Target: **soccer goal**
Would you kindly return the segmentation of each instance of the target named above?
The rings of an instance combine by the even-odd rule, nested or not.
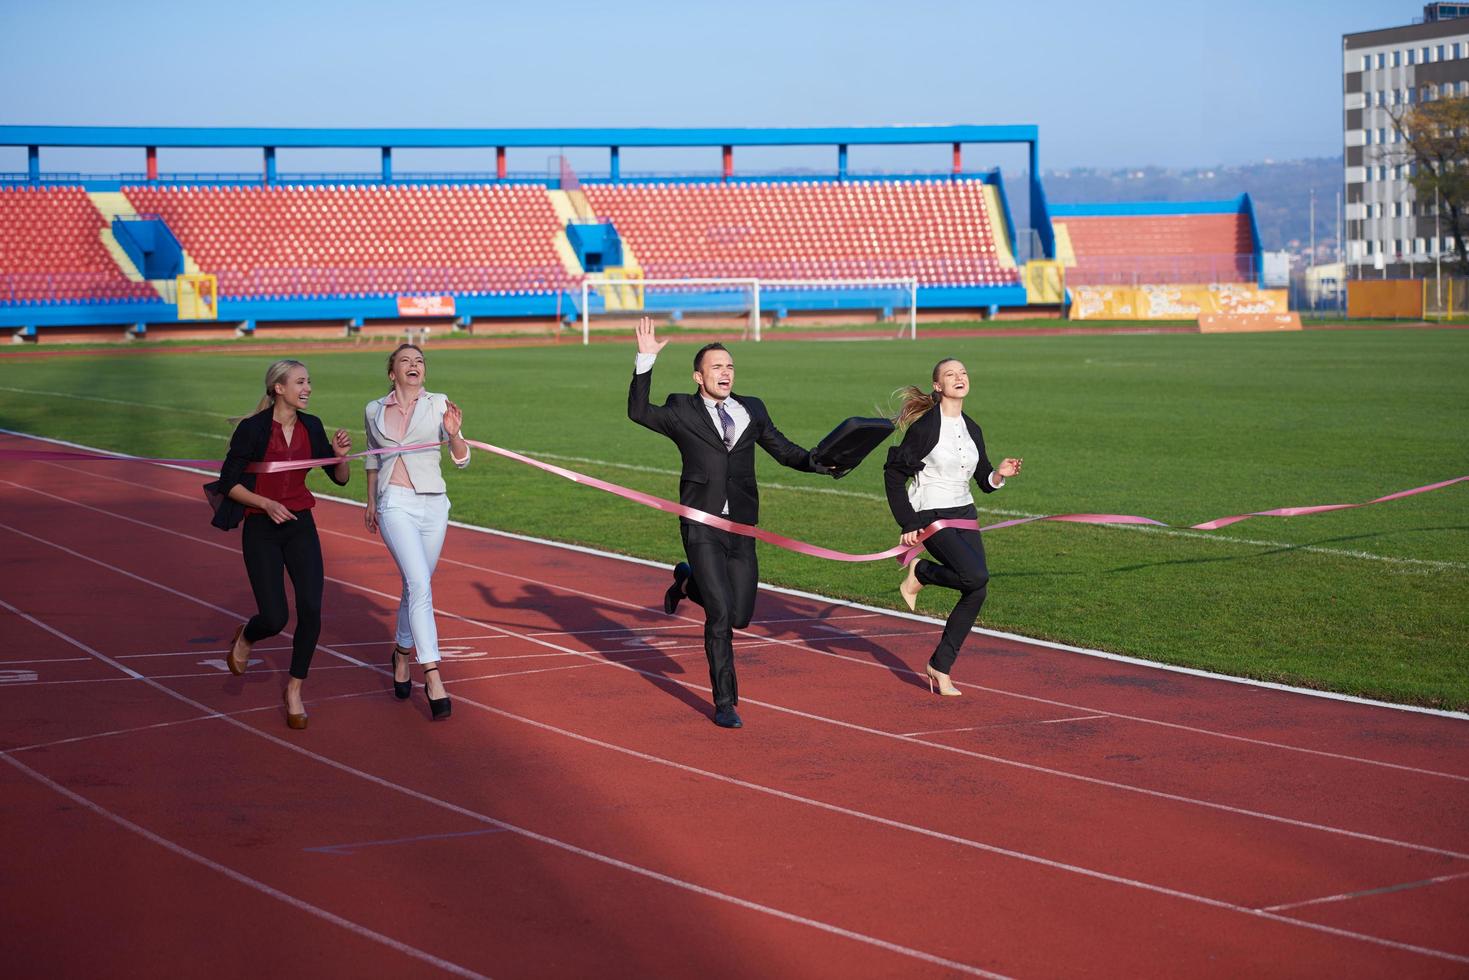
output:
[[[916,339],[918,283],[916,277],[829,279],[702,278],[641,278],[624,275],[588,275],[581,282],[581,313],[584,345],[590,343],[593,313],[600,319],[628,320],[651,315],[681,321],[738,324],[743,339],[761,341],[765,321],[780,322],[791,316],[820,313],[871,314],[901,325],[895,336]]]

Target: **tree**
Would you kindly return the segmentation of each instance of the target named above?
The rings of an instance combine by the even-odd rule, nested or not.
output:
[[[1442,230],[1454,236],[1460,274],[1469,276],[1469,212],[1469,97],[1422,100],[1391,118],[1405,148],[1398,155],[1401,164],[1409,166],[1409,180],[1419,202],[1438,201]]]

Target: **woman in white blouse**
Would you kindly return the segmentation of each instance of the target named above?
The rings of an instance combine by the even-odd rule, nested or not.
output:
[[[894,423],[906,431],[900,445],[890,449],[884,470],[885,488],[890,508],[902,531],[901,543],[912,546],[922,528],[937,520],[977,518],[969,481],[975,480],[986,494],[1002,488],[1006,478],[1020,473],[1022,459],[1008,458],[994,468],[987,457],[980,428],[963,413],[963,402],[970,389],[967,372],[960,360],[949,358],[940,361],[933,369],[931,392],[912,385],[899,391],[904,401]],[[960,647],[974,623],[986,597],[988,575],[980,532],[947,528],[926,539],[925,546],[936,561],[921,559],[911,562],[899,592],[910,609],[915,609],[918,593],[929,584],[960,591],[960,599],[948,617],[943,634],[925,669],[931,689],[948,696],[962,695],[949,678]]]
[[[403,581],[392,661],[395,696],[404,700],[411,696],[410,657],[423,666],[425,691],[434,721],[449,717],[452,708],[437,667],[440,660],[430,581],[445,538],[450,506],[440,468],[440,448],[433,447],[366,457],[367,499],[365,522],[368,531],[381,534],[400,571]],[[366,405],[365,426],[369,448],[376,449],[448,441],[453,464],[463,469],[469,462],[469,449],[461,434],[462,412],[445,395],[424,391],[426,364],[421,348],[403,343],[388,357],[389,394]]]

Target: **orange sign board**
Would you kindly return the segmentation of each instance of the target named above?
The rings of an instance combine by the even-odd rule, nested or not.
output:
[[[1301,330],[1302,326],[1299,314],[1295,312],[1287,313],[1257,314],[1200,314],[1198,318],[1201,333],[1248,332],[1259,332],[1281,330]]]
[[[453,316],[455,312],[455,302],[453,296],[399,296],[397,302],[399,315],[405,317],[430,316]]]

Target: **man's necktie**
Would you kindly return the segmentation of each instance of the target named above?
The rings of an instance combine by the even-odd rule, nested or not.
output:
[[[726,410],[722,402],[716,404],[717,413],[723,432],[723,439],[727,449],[732,449],[736,435],[736,425],[733,419]]]

